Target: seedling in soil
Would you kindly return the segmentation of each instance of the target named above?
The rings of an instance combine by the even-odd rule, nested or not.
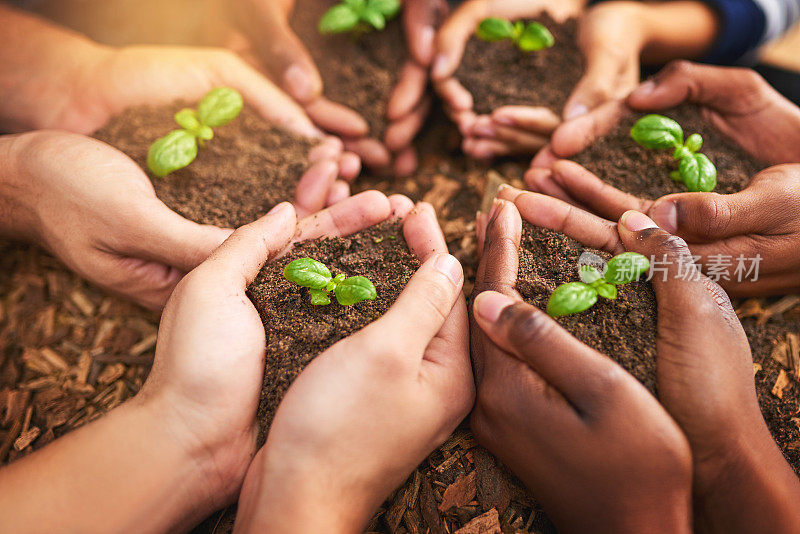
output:
[[[393,19],[400,10],[401,5],[399,0],[343,0],[342,3],[330,8],[321,18],[319,24],[319,32],[323,34],[331,34],[351,32],[355,35],[360,35],[374,29],[380,31],[384,29],[387,22]]]
[[[362,276],[347,277],[343,274],[339,274],[333,277],[329,269],[323,264],[311,258],[301,258],[288,263],[284,270],[284,278],[299,286],[309,288],[311,305],[329,305],[331,301],[330,294],[334,294],[339,304],[343,306],[348,306],[366,300],[375,300],[377,293],[373,283],[368,279]]]
[[[476,33],[479,39],[489,42],[499,42],[510,40],[523,52],[530,52],[537,51],[552,47],[554,43],[554,37],[546,27],[537,22],[526,23],[522,21],[511,22],[505,19],[492,17],[483,20],[479,25]]]
[[[673,157],[678,163],[678,169],[671,172],[670,177],[675,181],[684,183],[690,192],[709,192],[715,189],[717,182],[717,172],[713,163],[703,154],[698,152],[703,143],[702,137],[696,133],[691,135],[684,141],[684,134],[680,125],[675,121],[662,115],[650,114],[638,120],[631,129],[631,137],[640,145],[649,149],[674,149]]]
[[[196,158],[199,147],[203,147],[206,141],[210,141],[214,135],[213,128],[226,125],[238,116],[243,106],[242,96],[235,90],[225,87],[219,87],[208,92],[198,105],[196,110],[188,108],[179,111],[174,115],[175,122],[182,128],[173,131],[155,141],[149,148],[147,160],[147,164],[152,173],[159,178],[189,165]]]
[[[635,281],[650,268],[650,264],[646,257],[638,253],[626,252],[609,260],[604,273],[592,265],[581,265],[579,272],[582,282],[572,282],[560,285],[552,294],[547,305],[547,313],[553,317],[559,317],[579,313],[589,309],[596,303],[599,297],[613,300],[617,298],[617,286]]]

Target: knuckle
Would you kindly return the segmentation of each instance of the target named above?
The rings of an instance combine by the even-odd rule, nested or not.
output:
[[[704,221],[706,227],[711,235],[715,235],[725,232],[732,222],[732,211],[730,206],[718,193],[710,193],[698,201],[696,217],[700,221]]]
[[[440,283],[431,282],[425,285],[422,295],[422,305],[425,315],[430,315],[440,320],[445,320],[449,314],[452,304],[452,295],[453,291],[449,288],[444,286],[445,282]]]
[[[523,303],[518,303],[505,309],[502,313],[499,320],[501,324],[505,324],[512,345],[520,351],[543,342],[555,333],[556,323],[538,309]]]
[[[662,70],[662,74],[667,75],[687,76],[693,73],[694,66],[690,61],[680,59],[670,61]]]

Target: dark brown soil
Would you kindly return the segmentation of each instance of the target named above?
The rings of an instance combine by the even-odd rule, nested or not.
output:
[[[292,27],[308,49],[320,71],[327,97],[359,112],[369,124],[371,137],[382,139],[387,125],[386,112],[389,97],[399,78],[400,72],[407,58],[406,47],[399,15],[388,23],[383,31],[374,31],[362,35],[357,39],[348,34],[336,35],[321,35],[318,31],[318,22],[327,9],[336,4],[340,0],[297,0],[291,22]]]
[[[753,362],[761,367],[755,373],[756,386],[759,402],[765,421],[787,460],[792,466],[797,474],[800,475],[800,388],[797,371],[792,369],[790,364],[780,363],[773,357],[792,351],[796,358],[800,346],[797,341],[800,337],[800,310],[794,308],[794,313],[784,317],[775,318],[766,324],[761,324],[755,318],[747,318],[742,321],[748,336],[753,354]],[[781,398],[773,390],[782,372],[788,379],[788,386],[783,388]]]
[[[280,401],[296,376],[318,355],[334,344],[379,318],[394,302],[419,266],[417,258],[410,252],[403,236],[401,222],[390,220],[345,238],[326,238],[298,244],[287,256],[264,267],[248,290],[248,294],[261,315],[267,334],[266,369],[258,418],[262,425],[259,435],[259,445],[266,439],[266,432]],[[368,277],[375,285],[378,297],[375,301],[366,301],[346,307],[334,302],[327,306],[314,306],[310,304],[309,291],[287,281],[283,276],[284,268],[291,260],[309,256],[327,265],[333,274],[360,275]]]
[[[214,138],[201,149],[195,161],[187,167],[162,178],[150,176],[157,195],[165,204],[181,215],[196,222],[234,228],[256,220],[280,202],[293,200],[296,186],[308,166],[306,160],[308,152],[315,142],[269,125],[252,110],[245,107],[240,116],[228,125],[216,129]],[[174,113],[188,104],[179,101],[173,105],[161,107],[144,106],[130,109],[113,119],[110,123],[94,134],[96,138],[120,149],[145,169],[149,146],[158,138],[177,128],[173,118]]]
[[[474,36],[468,41],[464,56],[455,76],[474,98],[474,110],[480,114],[488,114],[499,107],[510,105],[544,106],[560,115],[573,89],[583,75],[584,67],[583,57],[577,45],[577,20],[572,18],[559,25],[549,14],[545,13],[534,19],[549,29],[555,38],[555,44],[551,48],[532,53],[522,52],[512,42],[488,43]]]
[[[602,353],[610,356],[632,374],[652,392],[656,393],[656,345],[657,307],[654,293],[650,282],[642,280],[633,283],[618,286],[618,299],[614,301],[600,298],[595,306],[583,313],[559,318],[558,322],[580,340]],[[607,260],[611,258],[610,254],[585,247],[580,243],[554,231],[535,227],[525,222],[523,228],[517,289],[525,300],[541,309],[545,309],[550,296],[557,286],[564,283],[579,281],[577,266],[581,252],[591,252]]]
[[[670,179],[669,172],[677,167],[670,150],[648,150],[636,144],[630,136],[630,128],[643,114],[630,114],[625,116],[615,128],[572,159],[618,189],[646,199],[655,199],[668,194],[686,192],[685,186]],[[717,166],[718,184],[715,191],[723,194],[737,192],[745,188],[754,174],[767,166],[749,155],[710,124],[703,116],[700,108],[692,104],[684,104],[659,113],[675,120],[682,126],[685,136],[699,132],[704,141],[701,151]]]

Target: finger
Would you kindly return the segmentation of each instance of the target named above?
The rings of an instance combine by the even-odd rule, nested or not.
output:
[[[462,143],[462,149],[465,153],[474,158],[480,160],[490,160],[496,157],[501,157],[511,154],[511,148],[506,144],[500,141],[491,140],[476,138],[471,138],[467,137]]]
[[[308,157],[308,161],[313,164],[323,160],[336,160],[342,155],[344,146],[342,141],[338,138],[331,136],[327,136],[309,151]]]
[[[676,234],[691,242],[710,242],[750,233],[767,233],[773,225],[777,225],[783,220],[784,214],[774,209],[776,197],[783,197],[783,192],[771,190],[755,182],[753,185],[737,193],[726,195],[715,193],[683,193],[668,195],[654,202],[648,213],[660,227],[668,232]],[[795,194],[800,192],[800,187],[794,186]],[[792,198],[792,193],[787,191],[786,199]],[[769,174],[770,169],[759,175]]]
[[[110,292],[127,298],[140,305],[152,310],[159,311],[163,308],[175,287],[185,274],[184,272],[160,263],[128,257],[121,257],[117,255],[109,255],[109,259],[111,268],[102,276],[102,280],[92,280],[97,285]]]
[[[335,133],[344,137],[352,137],[354,138],[366,136],[369,132],[369,127],[366,121],[356,112],[345,106],[331,101],[324,97],[320,97],[305,106],[306,114],[321,128],[327,131]]]
[[[295,242],[305,241],[322,237],[346,236],[379,223],[390,217],[392,208],[388,199],[383,194],[376,191],[365,191],[346,199],[315,214],[300,220],[297,225],[297,234],[293,237]]]
[[[417,64],[426,68],[431,65],[435,51],[434,47],[436,34],[436,28],[443,7],[438,1],[424,0],[406,0],[404,8],[403,19],[407,44],[412,57]]]
[[[270,122],[283,127],[300,135],[311,138],[322,137],[322,133],[313,123],[304,110],[293,100],[279,89],[260,73],[236,56],[232,54],[221,56],[226,59],[216,70],[219,77],[219,85],[228,85],[239,90],[242,94],[244,100],[254,107],[259,114]]]
[[[638,78],[639,63],[638,50],[628,55],[624,51],[610,50],[603,47],[598,47],[593,43],[585,48],[586,69],[583,76],[576,86],[565,105],[563,112],[564,120],[568,121],[584,115],[611,100],[620,97],[624,97]]]
[[[493,140],[504,144],[508,149],[508,153],[517,154],[534,154],[549,142],[549,135],[541,135],[521,128],[505,126],[497,124],[488,116],[480,116],[475,122],[470,132],[470,135],[481,140]]]
[[[450,15],[437,32],[435,39],[435,56],[433,60],[431,72],[432,78],[436,81],[442,81],[452,76],[461,62],[466,44],[486,10],[482,2],[469,1],[462,4]]]
[[[531,191],[552,197],[574,205],[578,204],[561,185],[554,180],[551,168],[532,168],[525,173],[524,178],[525,184]]]
[[[347,182],[340,180],[336,180],[330,189],[326,202],[326,206],[331,206],[344,200],[350,196],[350,187]]]
[[[420,102],[418,107],[409,114],[402,118],[390,124],[387,129],[385,135],[386,147],[393,152],[398,152],[410,146],[424,123],[429,113],[431,105],[431,98],[425,98]]]
[[[131,220],[124,227],[124,238],[106,243],[113,253],[161,263],[178,269],[184,272],[190,271],[206,260],[213,251],[232,234],[232,230],[224,229],[209,225],[202,225],[188,220],[171,210],[160,201],[154,199],[135,211]]]
[[[423,263],[430,255],[448,253],[447,245],[434,209],[429,203],[421,202],[404,218],[403,233],[410,250]]]
[[[742,282],[738,282],[733,276],[728,280],[723,279],[718,281],[720,285],[731,297],[744,298],[786,295],[800,293],[800,273],[795,271],[773,275],[771,274],[764,275],[760,273],[757,280],[746,279]]]
[[[487,291],[477,296],[473,309],[477,324],[486,335],[502,349],[510,353],[527,364],[548,383],[557,389],[579,412],[590,413],[595,408],[597,395],[608,395],[608,385],[617,381],[626,372],[610,359],[580,342],[543,312],[532,306],[497,292]]]
[[[290,203],[284,202],[275,207],[266,215],[254,222],[237,229],[197,270],[198,274],[213,276],[221,284],[231,284],[238,290],[244,290],[253,280],[267,260],[286,248],[295,233],[297,225],[297,217],[294,208]]]
[[[328,160],[324,160],[312,166],[303,174],[297,186],[295,196],[295,204],[298,214],[301,218],[321,210],[325,207],[328,198],[332,187],[338,176],[339,172],[338,164],[334,161]]]
[[[391,208],[391,216],[402,220],[414,209],[414,204],[407,196],[396,194],[388,197]]]
[[[425,68],[411,61],[406,63],[401,72],[397,84],[392,91],[387,106],[387,117],[389,121],[396,121],[412,112],[422,101],[428,81],[428,74]]]
[[[503,106],[493,111],[491,115],[492,121],[499,125],[508,127],[517,128],[544,135],[550,136],[561,122],[561,118],[548,108],[542,107],[518,106]]]
[[[531,163],[531,168],[544,168],[549,169],[553,163],[559,159],[553,152],[550,145],[545,145],[536,155],[533,159]]]
[[[497,199],[494,203],[488,216],[483,243],[483,251],[476,278],[475,291],[479,292],[490,290],[497,291],[507,295],[514,296],[518,295],[515,289],[519,265],[519,249],[521,241],[522,227],[522,219],[517,209],[512,202]]]
[[[418,155],[414,146],[409,146],[395,155],[394,166],[394,172],[396,177],[407,177],[413,174],[419,166]]]
[[[350,152],[344,152],[339,159],[339,177],[351,183],[356,178],[357,178],[361,171],[361,161],[357,154]]]
[[[455,111],[468,111],[473,109],[474,103],[472,95],[467,89],[463,87],[459,81],[454,78],[448,78],[435,84],[436,91],[448,107]]]
[[[460,297],[463,283],[463,273],[461,265],[456,258],[448,254],[435,253],[429,257],[411,279],[394,304],[383,317],[365,329],[366,336],[375,335],[389,346],[402,346],[408,354],[410,361],[421,361],[430,341],[438,334]]]
[[[671,62],[652,78],[644,82],[629,95],[627,102],[634,109],[646,110],[672,107],[687,101],[718,109],[734,108],[745,103],[748,96],[762,92],[766,89],[767,83],[750,69],[701,66],[688,61],[679,60]],[[737,91],[731,91],[731,87],[735,87]]]
[[[564,123],[557,128],[552,135],[551,146],[554,153],[561,158],[569,158],[582,151],[590,145],[593,141],[609,132],[619,121],[625,112],[625,106],[620,102],[612,101],[600,106],[591,112]]]
[[[588,247],[603,250],[610,253],[620,253],[625,251],[620,240],[616,224],[589,213],[560,200],[540,194],[529,192],[524,192],[516,198],[515,203],[523,219],[538,227],[547,228],[564,234]]]
[[[621,191],[599,178],[579,164],[569,160],[558,160],[552,167],[552,179],[581,207],[604,218],[611,220],[618,220],[623,213],[630,210],[635,210],[646,212],[652,202]]]
[[[364,165],[373,169],[385,169],[391,164],[391,155],[388,149],[379,141],[375,139],[362,137],[362,138],[344,140],[346,149],[358,155],[361,159]]]
[[[653,272],[651,278],[658,302],[660,321],[687,325],[698,324],[698,317],[713,317],[721,312],[731,326],[739,323],[729,299],[725,292],[716,284],[701,273],[685,241],[679,237],[673,235],[658,227],[655,222],[640,212],[631,211],[624,213],[620,220],[619,229],[620,237],[628,250],[639,253],[649,258],[653,258],[659,262],[659,273]],[[685,313],[690,306],[693,314]]]

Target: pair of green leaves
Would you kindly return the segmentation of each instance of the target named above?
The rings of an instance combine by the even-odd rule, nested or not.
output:
[[[582,282],[573,282],[560,285],[552,294],[547,304],[547,313],[553,317],[558,317],[582,312],[592,307],[600,297],[612,300],[617,298],[617,286],[635,281],[643,274],[648,271],[650,264],[646,257],[637,253],[627,252],[614,257],[608,263],[604,274],[591,265],[581,265],[579,272]]]
[[[187,166],[196,158],[199,147],[214,137],[213,128],[226,125],[238,116],[243,106],[242,96],[235,90],[225,87],[219,87],[208,92],[200,102],[196,110],[188,108],[182,109],[175,114],[174,120],[182,129],[175,130],[155,141],[149,148],[147,160],[148,167],[155,176],[161,177]]]
[[[476,34],[480,39],[489,42],[497,42],[511,40],[521,50],[525,52],[537,51],[554,46],[554,37],[546,27],[537,22],[526,23],[521,20],[513,23],[505,19],[492,17],[483,20],[479,25]]]
[[[638,120],[631,129],[631,137],[640,145],[649,149],[674,149],[673,158],[678,161],[678,169],[670,173],[670,177],[676,181],[684,183],[690,192],[709,192],[715,189],[717,182],[717,172],[715,167],[708,157],[698,152],[704,141],[699,134],[692,134],[684,141],[684,134],[680,125],[675,121],[662,115],[650,114]]]
[[[319,23],[319,31],[323,34],[329,34],[351,32],[363,32],[371,29],[382,30],[386,27],[386,22],[394,18],[400,10],[401,5],[399,0],[344,0],[341,4],[334,6],[323,15]]]
[[[333,277],[329,269],[322,263],[311,258],[301,258],[288,263],[284,270],[284,277],[289,281],[299,286],[309,288],[311,305],[327,305],[331,303],[330,294],[333,293],[341,306],[348,306],[366,300],[375,300],[377,293],[373,283],[368,279],[362,276],[347,277],[343,274],[339,274]]]

